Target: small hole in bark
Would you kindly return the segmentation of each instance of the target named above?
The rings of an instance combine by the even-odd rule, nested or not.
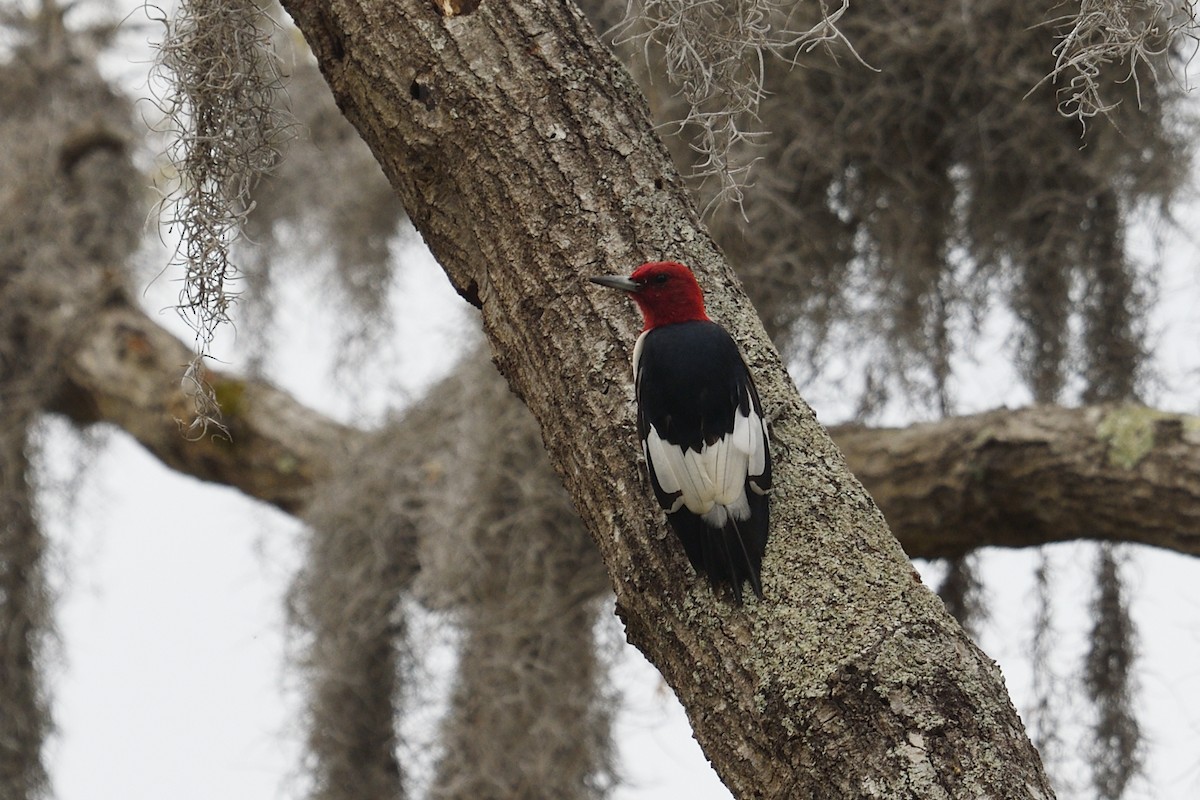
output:
[[[656,178],[654,182],[654,186],[656,190],[661,190],[665,187],[662,178]]]
[[[427,110],[433,110],[436,104],[433,98],[433,93],[429,86],[422,83],[418,80],[414,80],[410,86],[410,94],[413,99],[423,104]]]

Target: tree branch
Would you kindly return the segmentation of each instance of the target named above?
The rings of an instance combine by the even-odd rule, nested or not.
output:
[[[1136,406],[1098,406],[1079,409],[1040,406],[1014,411],[1006,409],[899,429],[870,429],[845,425],[831,430],[850,467],[875,498],[910,557],[952,557],[983,546],[1025,547],[1083,538],[1146,544],[1200,557],[1200,418],[1167,413]]]
[[[117,293],[88,322],[90,336],[82,337],[64,367],[66,382],[49,410],[61,413],[80,424],[106,422],[122,427],[168,467],[204,480],[228,485],[295,515],[308,501],[312,483],[328,474],[335,461],[364,434],[326,417],[265,382],[211,371],[209,379],[217,394],[230,436],[213,435],[194,440],[186,439],[179,421],[191,417],[179,379],[192,356],[188,348]]]
[[[1136,543],[1200,557],[1200,418],[1141,408],[1039,406],[1020,410],[1001,410],[901,428],[833,427],[829,431],[850,467],[882,509],[895,536],[912,558],[947,558],[981,547],[1031,547],[1062,541],[1089,539]],[[176,419],[187,417],[177,379],[190,356],[188,348],[138,309],[120,299],[109,303],[99,314],[93,331],[67,361],[68,387],[59,394],[53,409],[81,424],[105,422],[122,428],[171,468],[200,479],[223,483],[295,515],[306,507],[313,482],[328,475],[338,456],[369,434],[331,420],[263,381],[218,373],[213,378],[224,394],[240,392],[243,400],[227,410],[238,447],[225,442],[190,442],[183,439]],[[429,425],[424,415],[412,424]]]

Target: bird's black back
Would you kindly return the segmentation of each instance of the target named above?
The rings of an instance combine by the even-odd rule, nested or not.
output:
[[[644,442],[652,424],[664,442],[698,451],[733,431],[737,415],[753,411],[761,421],[763,412],[752,380],[734,340],[722,327],[710,321],[692,321],[655,328],[644,335],[636,368],[639,433]],[[757,596],[762,597],[760,573],[769,527],[769,498],[751,489],[749,476],[745,488],[751,511],[750,519],[739,521],[730,518],[722,529],[714,528],[684,506],[667,516],[695,570],[707,575],[715,591],[726,585],[740,604],[743,584],[748,581]],[[678,495],[664,492],[651,468],[651,483],[661,506],[669,511]],[[753,480],[764,492],[771,487],[770,453],[767,447],[764,473]]]

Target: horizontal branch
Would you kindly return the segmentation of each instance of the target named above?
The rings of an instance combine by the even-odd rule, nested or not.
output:
[[[192,410],[180,384],[184,369],[193,356],[189,348],[122,297],[110,302],[87,323],[91,329],[65,363],[66,383],[51,409],[82,425],[105,422],[122,428],[171,469],[207,481],[228,485],[295,515],[307,504],[313,482],[328,475],[338,455],[364,434],[338,423],[264,381],[216,372],[208,372],[229,435],[209,435],[196,439],[187,438],[179,420],[191,419]]]
[[[882,508],[893,531],[911,557],[930,558],[954,556],[982,546],[1025,547],[1078,539],[1133,542],[1200,557],[1200,419],[1135,407],[1069,409],[1041,406],[1019,410],[1001,410],[902,428],[833,427],[830,431],[852,470]],[[104,421],[122,428],[171,468],[204,480],[225,484],[291,513],[299,513],[307,503],[313,482],[329,474],[338,454],[366,435],[320,414],[264,381],[218,373],[211,376],[233,437],[186,441],[176,420],[189,416],[178,380],[192,353],[175,337],[131,305],[116,302],[105,309],[66,367],[70,382],[53,409],[84,425]]]
[[[910,556],[927,558],[959,555],[982,546],[1023,547],[1080,539],[1131,542],[1159,547],[1194,556],[1200,555],[1200,418],[1166,413],[1138,406],[1073,408],[1038,406],[1015,411],[1006,409],[899,429],[873,429],[845,426],[830,431],[853,471],[871,493]]]

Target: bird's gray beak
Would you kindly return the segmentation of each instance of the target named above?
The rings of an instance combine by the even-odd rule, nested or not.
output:
[[[637,292],[641,288],[639,284],[623,276],[609,275],[611,276],[599,276],[589,278],[590,282],[603,286],[629,292]]]

